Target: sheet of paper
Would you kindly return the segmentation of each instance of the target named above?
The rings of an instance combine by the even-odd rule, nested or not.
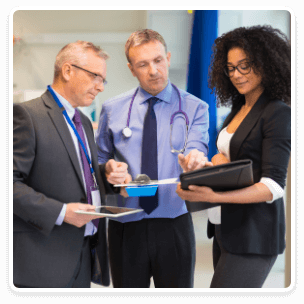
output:
[[[147,184],[133,184],[135,183],[124,184],[114,185],[114,187],[129,187],[146,186],[153,185],[170,184],[177,184],[179,183],[178,178],[168,178],[170,179],[165,179],[151,182]]]

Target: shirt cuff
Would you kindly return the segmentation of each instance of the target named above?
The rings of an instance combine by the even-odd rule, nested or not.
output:
[[[271,203],[276,200],[284,196],[284,190],[280,185],[270,178],[264,177],[262,177],[260,181],[262,183],[267,186],[271,193],[272,193],[273,197],[271,201],[266,201],[266,203]]]
[[[67,204],[64,204],[60,213],[55,223],[55,224],[59,226],[62,225],[65,215],[67,206]]]

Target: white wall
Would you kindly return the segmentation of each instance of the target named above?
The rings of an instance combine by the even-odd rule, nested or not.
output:
[[[233,29],[239,27],[244,26],[263,25],[267,24],[279,29],[289,37],[290,37],[290,13],[285,10],[235,10],[220,10],[219,13],[219,23],[218,34],[220,35]]]
[[[22,38],[22,43],[15,43],[14,48],[13,82],[14,84],[14,101],[21,101],[24,95],[23,90],[37,90],[37,94],[40,94],[41,90],[45,90],[47,85],[52,83],[53,77],[53,69],[55,58],[60,49],[66,44],[78,40],[87,40],[99,45],[108,52],[111,58],[108,61],[108,71],[107,76],[108,84],[104,92],[98,95],[96,99],[97,111],[99,115],[102,102],[108,98],[125,91],[137,85],[137,81],[131,74],[128,68],[124,52],[124,45],[127,39],[132,32],[146,26],[146,11],[36,11],[26,10],[24,11],[16,11],[13,16],[13,30],[14,34]]]
[[[172,54],[170,73],[170,80],[182,89],[186,89],[188,57],[190,47],[192,19],[193,15],[184,10],[120,11],[80,11],[75,10],[71,11],[24,10],[15,12],[13,16],[13,33],[22,38],[22,43],[16,43],[14,47],[13,64],[14,101],[21,101],[24,95],[23,90],[36,90],[39,95],[53,79],[53,67],[56,55],[65,44],[79,39],[88,40],[101,46],[112,56],[108,61],[108,84],[104,92],[98,95],[96,99],[96,110],[98,119],[102,104],[105,100],[111,97],[137,86],[137,81],[129,71],[124,53],[124,44],[131,32],[144,28],[151,28],[161,33],[167,42],[168,49]],[[260,24],[270,24],[280,29],[289,36],[290,15],[288,11],[282,11],[248,10],[244,11],[230,10],[219,10],[219,35],[236,27]],[[226,113],[227,109],[219,109],[219,118]]]

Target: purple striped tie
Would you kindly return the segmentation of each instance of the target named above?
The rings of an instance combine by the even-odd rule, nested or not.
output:
[[[94,181],[91,173],[89,164],[85,154],[79,141],[79,146],[83,168],[84,175],[87,193],[87,200],[89,204],[92,204],[91,187],[95,186],[94,185]],[[73,121],[75,125],[77,131],[86,149],[86,150],[88,154],[88,150],[87,148],[83,130],[82,125],[81,119],[79,111],[75,108],[75,114],[73,118]],[[93,220],[93,223],[96,227],[97,229],[98,225],[99,219],[95,219],[97,220]]]

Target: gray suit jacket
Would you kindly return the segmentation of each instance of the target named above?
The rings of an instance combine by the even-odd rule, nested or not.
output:
[[[60,226],[54,225],[64,203],[77,202],[87,203],[86,195],[80,168],[72,138],[65,121],[62,112],[47,90],[41,97],[21,104],[15,104],[13,110],[14,123],[13,130],[14,135],[13,178],[13,214],[13,278],[14,284],[37,287],[63,287],[70,281],[75,269],[83,243],[85,227],[80,228],[64,223]],[[104,202],[104,194],[111,191],[111,186],[107,183],[103,171],[104,167],[98,167],[97,152],[92,127],[88,118],[81,114],[82,123],[86,133],[91,153],[92,162],[101,194],[102,205]],[[105,219],[101,219],[98,229],[98,241],[97,250],[102,272],[101,284],[109,286],[109,273],[106,234],[106,224]]]

